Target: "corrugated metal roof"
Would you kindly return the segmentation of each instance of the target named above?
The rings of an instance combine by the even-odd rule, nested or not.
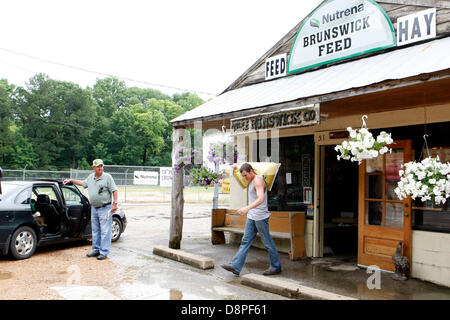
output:
[[[170,121],[175,122],[198,119],[210,116],[223,114],[298,100],[304,98],[338,92],[350,89],[363,87],[388,80],[394,80],[450,69],[450,37],[441,39],[357,60],[302,74],[282,78],[236,89],[226,92],[206,103]]]

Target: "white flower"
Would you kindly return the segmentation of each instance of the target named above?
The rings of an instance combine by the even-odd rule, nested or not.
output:
[[[435,202],[436,204],[440,204],[440,202],[441,202],[445,203],[446,199],[440,195],[439,195],[435,197]]]
[[[359,131],[360,133],[365,135],[368,134],[369,134],[369,132],[367,128],[361,128]]]
[[[438,195],[440,194],[440,190],[439,187],[434,187],[433,190],[433,194]]]
[[[358,130],[355,130],[350,127],[347,127],[350,137],[348,141],[343,141],[341,145],[335,146],[335,151],[340,153],[338,160],[343,159],[354,161],[356,161],[360,164],[363,159],[378,157],[381,154],[392,152],[392,149],[386,147],[387,144],[391,144],[393,141],[390,135],[383,131],[375,140],[372,134],[367,128],[362,128]]]
[[[418,172],[417,176],[419,180],[423,180],[426,176],[427,175],[423,172]]]
[[[435,204],[440,205],[446,202],[450,195],[450,177],[448,174],[450,171],[450,163],[441,163],[438,158],[431,158],[430,157],[423,159],[420,163],[412,162],[406,163],[401,167],[406,170],[399,170],[400,180],[395,191],[398,196],[401,200],[409,195],[414,199],[419,196],[422,201],[434,200]],[[434,177],[427,180],[426,177]]]

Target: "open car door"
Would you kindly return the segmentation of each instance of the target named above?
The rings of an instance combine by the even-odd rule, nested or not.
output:
[[[66,207],[66,213],[68,224],[66,231],[67,236],[75,237],[79,237],[86,224],[89,222],[89,213],[90,207],[88,202],[86,199],[76,187],[71,185],[65,185],[67,186],[60,185]]]

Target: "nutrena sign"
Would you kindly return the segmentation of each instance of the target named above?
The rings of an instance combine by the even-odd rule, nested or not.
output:
[[[304,70],[336,61],[395,46],[396,42],[394,29],[386,13],[374,0],[329,0],[313,11],[300,28],[291,50],[288,65],[288,74]]]

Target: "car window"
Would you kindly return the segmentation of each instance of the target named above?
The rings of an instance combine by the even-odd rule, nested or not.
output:
[[[32,189],[33,188],[29,187],[20,192],[16,197],[14,202],[17,204],[30,204],[31,195]]]
[[[51,186],[36,186],[38,187],[34,187],[32,197],[31,195],[31,199],[37,200],[37,196],[40,194],[46,194],[49,196],[50,200],[53,200],[58,201],[56,194],[54,190]]]
[[[78,205],[83,204],[82,200],[80,195],[72,189],[71,188],[63,187],[62,189],[63,195],[67,205],[69,206],[72,205]]]
[[[6,200],[7,198],[15,196],[19,190],[23,188],[24,184],[20,182],[12,182],[6,181],[8,182],[2,182],[2,194],[0,194],[0,200]]]

